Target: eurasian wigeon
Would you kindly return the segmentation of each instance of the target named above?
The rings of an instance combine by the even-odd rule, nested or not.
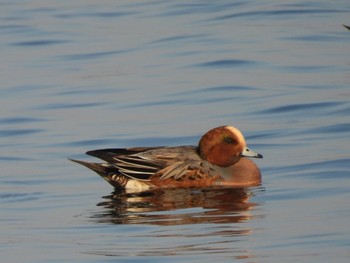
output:
[[[198,187],[218,186],[241,187],[256,186],[261,184],[261,174],[259,169],[255,163],[245,157],[262,158],[263,156],[249,149],[242,134],[237,128],[230,126],[222,126],[213,129],[204,134],[200,140],[198,146],[158,147],[146,147],[115,149],[104,149],[89,151],[86,154],[97,157],[108,163],[90,163],[76,160],[72,160],[89,168],[97,173],[113,186],[118,189],[143,191],[155,188]]]

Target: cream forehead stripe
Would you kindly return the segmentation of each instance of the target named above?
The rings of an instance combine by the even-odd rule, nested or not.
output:
[[[246,144],[245,139],[241,132],[236,128],[231,126],[224,126],[226,127],[224,128],[229,130],[238,137],[239,141],[244,142],[242,143]]]

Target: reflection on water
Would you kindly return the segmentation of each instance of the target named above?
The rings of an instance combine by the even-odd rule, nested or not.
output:
[[[91,216],[98,222],[102,223],[125,224],[140,224],[142,223],[160,225],[176,225],[206,223],[237,223],[249,220],[252,216],[250,210],[258,204],[248,201],[253,192],[245,189],[233,189],[226,188],[224,189],[160,189],[134,194],[127,194],[115,192],[108,196],[104,197],[106,201],[99,203],[98,206],[103,206],[107,211]]]
[[[104,197],[105,201],[98,204],[103,210],[90,216],[93,222],[105,224],[108,229],[108,233],[103,239],[109,240],[105,244],[90,248],[84,254],[123,257],[138,256],[142,257],[149,256],[155,257],[164,256],[176,256],[177,260],[182,260],[184,256],[186,260],[193,255],[198,259],[198,255],[215,258],[219,257],[226,260],[239,259],[251,259],[255,257],[253,251],[248,246],[242,245],[255,230],[252,224],[246,224],[252,219],[260,220],[265,217],[257,214],[256,208],[262,204],[250,202],[250,197],[254,196],[262,188],[246,189],[217,189],[161,189],[134,194],[127,194],[115,192],[108,196]]]

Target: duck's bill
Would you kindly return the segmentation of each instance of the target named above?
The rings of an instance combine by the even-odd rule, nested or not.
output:
[[[251,150],[247,147],[245,147],[242,152],[241,155],[243,157],[259,158],[263,158],[264,157],[260,154],[252,150]]]

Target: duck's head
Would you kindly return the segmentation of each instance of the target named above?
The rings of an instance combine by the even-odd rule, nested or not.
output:
[[[240,160],[241,157],[245,157],[262,158],[263,156],[249,149],[246,144],[244,137],[240,131],[236,128],[231,126],[223,126],[212,129],[203,135],[199,142],[199,146],[198,150],[201,157],[211,163],[218,166],[225,167],[232,165]]]

